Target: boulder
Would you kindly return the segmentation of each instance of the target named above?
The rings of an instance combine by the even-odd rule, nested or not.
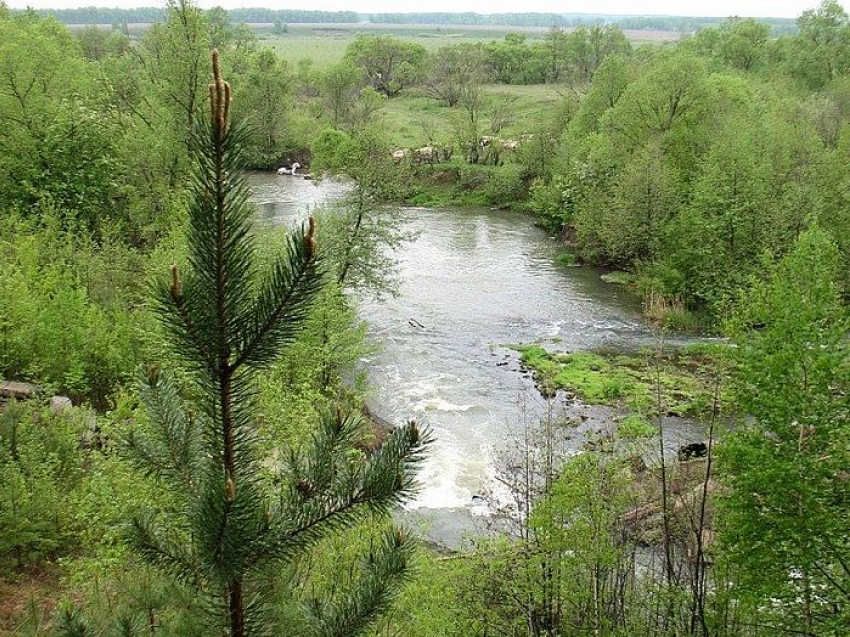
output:
[[[678,451],[677,455],[680,462],[684,462],[696,458],[701,458],[707,456],[708,448],[704,442],[700,442],[696,443],[692,443],[681,446]]]
[[[50,408],[51,412],[56,413],[60,413],[65,411],[69,409],[73,406],[71,399],[65,396],[57,395],[50,398]]]
[[[43,390],[40,386],[24,382],[10,381],[4,381],[0,383],[0,396],[8,398],[24,399],[32,397]]]

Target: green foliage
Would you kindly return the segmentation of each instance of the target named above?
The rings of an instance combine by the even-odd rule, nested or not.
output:
[[[709,111],[707,73],[703,62],[695,57],[677,52],[660,52],[654,62],[642,77],[628,85],[602,122],[603,127],[614,132],[619,140],[633,148],[640,147],[655,135],[670,138],[693,133]]]
[[[365,340],[366,325],[359,321],[350,301],[332,282],[321,291],[300,336],[289,345],[266,373],[260,379],[259,408],[263,425],[263,436],[271,450],[283,443],[292,444],[306,441],[322,411],[332,406],[342,385],[343,376],[352,382],[356,391],[362,384],[358,367],[361,358],[371,351]]]
[[[0,64],[9,71],[9,81],[0,86],[0,118],[3,122],[0,142],[0,185],[5,195],[4,206],[19,209],[22,214],[38,214],[38,204],[59,207],[67,216],[70,223],[78,222],[92,229],[101,228],[105,219],[114,218],[121,209],[121,188],[114,179],[119,167],[116,149],[113,143],[116,133],[113,118],[103,118],[95,98],[95,75],[84,61],[76,43],[68,31],[50,19],[41,20],[32,16],[17,16],[0,22]]]
[[[422,74],[426,51],[421,45],[405,42],[389,36],[375,36],[359,35],[347,48],[346,57],[362,74],[364,82],[376,91],[389,97],[395,96],[404,89],[417,81]]]
[[[720,32],[719,53],[724,62],[735,68],[745,71],[749,71],[757,67],[764,57],[766,49],[766,43],[770,34],[769,26],[751,18],[747,19],[733,18],[720,25]]]
[[[352,180],[352,191],[342,202],[322,215],[321,219],[328,263],[339,285],[368,291],[379,296],[385,293],[393,293],[396,283],[394,279],[395,263],[392,250],[412,238],[401,226],[399,209],[390,203],[400,199],[407,193],[410,176],[410,166],[394,162],[390,151],[377,130],[368,128],[353,136],[339,131],[324,131],[317,139],[313,147],[313,170],[344,175]]]
[[[820,88],[836,77],[846,75],[850,68],[850,55],[847,50],[847,44],[850,39],[850,19],[842,6],[834,0],[823,0],[818,8],[805,11],[798,19],[799,36],[789,43],[788,52],[788,62],[794,75],[811,88]]]
[[[530,564],[530,575],[550,567],[556,580],[555,586],[562,601],[562,628],[575,634],[612,633],[618,621],[615,600],[622,601],[623,592],[617,588],[618,571],[628,563],[627,545],[619,542],[612,531],[631,500],[631,476],[622,465],[603,454],[588,452],[568,461],[545,498],[534,507],[531,520],[541,555]],[[550,563],[552,554],[559,556],[557,563]]]
[[[460,598],[460,589],[469,574],[471,559],[464,555],[443,556],[426,549],[419,549],[414,557],[411,579],[400,596],[393,610],[386,618],[386,630],[402,632],[409,635],[445,637],[476,634],[474,621],[475,607],[481,600],[477,598],[470,600],[472,604],[464,604]],[[384,625],[375,629],[375,635],[385,634]]]
[[[184,278],[174,265],[170,282],[162,282],[157,293],[158,308],[175,352],[190,373],[195,401],[186,401],[171,376],[152,368],[140,384],[141,397],[150,419],[149,425],[132,429],[127,446],[138,467],[161,484],[168,497],[136,513],[127,524],[127,540],[138,556],[178,583],[192,589],[207,605],[209,626],[226,626],[227,634],[237,637],[271,629],[272,598],[262,594],[274,581],[275,566],[291,563],[321,539],[372,515],[382,516],[407,498],[414,488],[413,471],[427,442],[414,423],[398,429],[367,459],[352,449],[363,420],[340,410],[322,412],[307,444],[281,452],[272,470],[274,490],[263,480],[264,466],[256,436],[256,408],[252,398],[258,377],[304,330],[323,284],[322,260],[317,251],[314,223],[289,235],[286,250],[260,273],[256,258],[245,181],[241,173],[243,130],[229,124],[230,87],[221,77],[218,55],[213,53],[214,82],[210,90],[212,122],[198,127],[194,144],[198,150],[194,197],[189,207],[188,270]],[[306,603],[306,630],[316,635],[359,634],[387,607],[404,577],[413,545],[405,533],[391,528],[364,558],[363,575],[337,598]]]
[[[336,173],[342,173],[356,162],[356,144],[350,135],[340,130],[323,130],[315,139],[311,148],[313,170],[319,174],[323,172]]]
[[[658,428],[639,416],[631,415],[621,420],[617,428],[617,434],[619,438],[626,440],[634,440],[648,438],[658,435]]]
[[[582,25],[566,33],[559,28],[552,28],[542,42],[529,42],[524,34],[510,33],[503,40],[490,42],[485,46],[496,81],[508,84],[537,84],[546,82],[563,83],[575,91],[582,91],[587,87],[607,58],[614,55],[627,56],[631,53],[631,46],[620,28],[612,25]]]
[[[836,284],[839,260],[837,250],[826,233],[814,227],[801,236],[792,252],[769,269],[769,276],[754,282],[742,303],[731,330],[737,341],[739,401],[755,422],[743,425],[722,447],[722,478],[729,491],[722,500],[724,555],[737,574],[742,597],[767,623],[782,627],[797,626],[818,634],[840,634],[848,621],[846,566],[850,552],[846,530],[850,499],[845,473],[848,460],[847,389],[850,378],[847,353],[848,317]]]
[[[246,160],[249,165],[260,168],[275,168],[281,164],[285,147],[286,129],[289,120],[288,113],[293,108],[292,93],[294,79],[287,63],[279,58],[271,51],[264,49],[251,54],[248,61],[248,70],[241,88],[245,98],[236,104],[241,110],[237,111],[237,115],[245,118],[251,125],[250,137],[246,145]]]
[[[82,476],[83,456],[79,448],[78,437],[82,430],[83,422],[80,412],[55,416],[31,407],[25,407],[13,403],[0,411],[0,565],[10,559],[19,567],[73,543],[77,527],[74,518],[74,500],[69,496],[79,487]]]
[[[535,180],[531,185],[529,207],[539,218],[540,225],[550,232],[558,232],[571,223],[574,209],[576,190],[568,176],[556,175],[548,182],[541,179]]]
[[[574,135],[588,134],[597,130],[602,117],[610,109],[616,105],[631,80],[631,70],[627,62],[621,57],[617,55],[611,55],[599,66],[587,93],[582,101],[578,112],[571,128]]]
[[[345,60],[327,69],[321,76],[321,88],[326,110],[329,112],[331,124],[335,130],[341,128],[348,123],[351,115],[353,102],[357,99],[359,93],[360,85],[357,78],[358,70],[350,60]]]
[[[505,166],[502,170],[491,173],[484,186],[481,193],[484,201],[487,205],[511,208],[516,207],[527,198],[527,189],[525,170],[522,166],[513,164]]]
[[[639,606],[637,588],[622,585],[633,566],[628,540],[619,535],[620,518],[632,501],[632,476],[620,461],[608,454],[586,452],[552,468],[548,488],[530,502],[520,515],[525,521],[513,520],[524,530],[511,541],[503,533],[495,538],[479,540],[474,553],[457,557],[463,562],[453,566],[455,594],[449,593],[448,600],[458,598],[456,612],[464,622],[456,634],[591,635],[618,635],[640,630],[635,622]],[[542,480],[541,466],[534,461],[520,470],[519,480]],[[536,457],[542,450],[536,447],[526,450]]]
[[[663,230],[679,208],[681,195],[678,176],[659,146],[651,143],[634,155],[623,168],[607,202],[602,203],[603,209],[594,223],[599,225],[596,234],[600,244],[599,248],[606,261],[616,264],[627,265],[654,259],[661,251],[663,240]]]
[[[475,90],[487,77],[487,60],[484,52],[481,47],[463,44],[454,46],[448,46],[438,49],[428,60],[428,73],[423,85],[430,96],[441,101],[448,107],[454,107],[463,101],[470,90]]]
[[[90,400],[102,406],[113,391],[129,378],[139,359],[138,329],[145,321],[142,312],[134,318],[127,311],[122,286],[130,286],[125,277],[132,277],[132,272],[121,269],[135,267],[134,257],[119,244],[96,247],[85,240],[84,235],[76,236],[58,228],[59,222],[45,215],[46,227],[39,229],[34,224],[21,221],[12,216],[0,220],[3,238],[0,242],[0,373],[8,377],[35,379],[71,396]]]

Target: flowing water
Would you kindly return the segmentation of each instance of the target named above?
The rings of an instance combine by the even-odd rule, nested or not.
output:
[[[404,221],[419,237],[397,252],[401,284],[398,297],[380,301],[360,299],[360,315],[368,322],[370,337],[380,345],[379,353],[365,361],[373,393],[369,402],[374,412],[394,423],[412,418],[431,427],[437,439],[421,476],[424,488],[413,506],[419,517],[430,517],[429,535],[451,543],[466,526],[473,497],[485,491],[492,478],[495,451],[529,419],[542,413],[546,406],[509,344],[539,342],[552,349],[575,350],[634,347],[653,344],[653,332],[641,321],[638,303],[617,286],[601,282],[599,270],[587,267],[567,267],[558,262],[559,245],[522,214],[471,209],[404,209]],[[318,183],[285,176],[254,174],[250,179],[262,221],[287,224],[303,220],[313,207],[345,195],[345,184],[327,182]],[[572,404],[572,414],[581,409],[582,431],[592,435],[612,414]],[[677,422],[669,427],[671,449],[682,440],[701,439],[694,423]],[[578,436],[576,448],[586,439]]]

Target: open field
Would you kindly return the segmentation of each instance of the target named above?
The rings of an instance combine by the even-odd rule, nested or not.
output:
[[[281,35],[272,34],[272,25],[251,25],[259,37],[262,45],[271,47],[281,56],[293,62],[306,58],[312,59],[317,66],[333,64],[342,58],[349,43],[359,34],[388,35],[420,44],[430,51],[451,44],[485,42],[502,39],[509,33],[522,33],[532,41],[544,38],[549,29],[541,27],[518,27],[431,25],[386,25],[385,24],[296,24],[288,25],[288,33]],[[670,42],[680,39],[680,33],[653,30],[625,32],[633,45]]]
[[[453,137],[452,123],[456,118],[464,116],[460,108],[449,109],[433,99],[414,91],[386,101],[378,116],[382,128],[393,145],[400,148],[414,148],[426,145],[430,141],[443,144],[450,142]],[[522,86],[500,85],[489,85],[484,88],[485,100],[481,123],[482,134],[487,134],[492,112],[499,106],[505,118],[500,137],[515,138],[534,131],[536,123],[540,122],[548,111],[556,107],[562,98],[554,85],[532,85]]]
[[[279,36],[273,32],[274,25],[266,23],[249,23],[262,45],[272,48],[282,57],[292,62],[309,58],[319,67],[330,65],[341,60],[349,43],[359,34],[385,35],[420,44],[430,51],[452,44],[486,42],[503,39],[508,33],[522,33],[531,41],[543,39],[550,29],[546,27],[520,27],[485,25],[436,25],[414,24],[342,23],[299,23],[287,25],[288,32]],[[681,36],[679,32],[647,29],[643,30],[624,30],[625,34],[634,46],[645,44],[658,44],[677,41]],[[126,25],[131,38],[138,38],[150,27],[151,23],[135,23]],[[111,24],[68,24],[70,29],[79,29],[95,26],[106,29],[112,29]]]

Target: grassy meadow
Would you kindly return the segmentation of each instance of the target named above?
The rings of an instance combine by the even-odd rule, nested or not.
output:
[[[321,70],[340,61],[353,40],[361,34],[390,36],[421,45],[430,52],[448,45],[502,40],[508,33],[522,33],[532,42],[542,40],[550,29],[542,27],[501,27],[489,26],[362,24],[288,24],[286,34],[274,34],[272,24],[251,24],[262,46],[272,48],[279,56],[293,64],[305,59],[312,60],[315,69]],[[430,142],[445,143],[453,138],[453,120],[458,116],[457,109],[447,109],[420,89],[412,88],[396,98],[386,101],[378,117],[392,145],[399,148],[417,148]],[[499,134],[502,138],[514,138],[534,130],[535,123],[561,100],[561,88],[550,84],[532,85],[494,84],[484,87],[484,106],[482,110],[482,134],[488,134],[491,115],[497,110],[504,123]],[[625,32],[633,45],[669,42],[679,39],[679,33],[653,30]]]
[[[250,25],[258,36],[262,45],[273,48],[278,55],[292,62],[307,58],[312,60],[316,66],[320,67],[338,62],[344,56],[346,48],[358,34],[379,35],[388,35],[407,41],[418,43],[430,51],[452,44],[485,42],[503,39],[508,33],[522,33],[531,41],[543,39],[549,29],[542,27],[518,27],[435,25],[389,25],[360,23],[362,24],[289,24],[287,33],[280,35],[273,34],[273,25],[263,24]],[[633,30],[624,32],[635,47],[640,44],[670,42],[679,39],[680,33],[654,30]]]
[[[462,115],[459,108],[449,109],[436,100],[416,90],[387,101],[377,116],[392,145],[401,148],[413,148],[423,146],[431,140],[436,143],[446,143],[453,138],[453,120]],[[484,101],[482,131],[486,132],[490,125],[490,119],[498,103],[503,114],[504,126],[499,134],[504,138],[514,138],[533,131],[535,125],[548,110],[555,108],[562,97],[554,85],[538,85],[516,86],[494,84],[483,87]]]

